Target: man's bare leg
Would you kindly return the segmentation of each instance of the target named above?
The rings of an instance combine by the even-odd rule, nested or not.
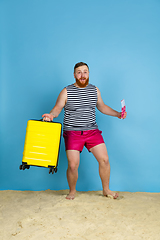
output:
[[[109,189],[110,171],[110,167],[108,155],[107,150],[105,144],[106,143],[102,143],[90,149],[90,150],[97,160],[99,164],[99,174],[102,182],[103,190],[103,195],[106,196],[111,197],[115,199],[119,196],[118,193],[115,193]]]
[[[66,198],[66,199],[73,200],[75,197],[76,189],[76,185],[78,177],[78,170],[80,158],[80,152],[76,150],[67,150],[66,152],[68,161],[67,178],[69,186],[70,191],[69,192],[69,193]]]

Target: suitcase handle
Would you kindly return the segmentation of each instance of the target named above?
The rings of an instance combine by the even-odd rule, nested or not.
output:
[[[54,122],[52,121],[46,121],[42,119],[44,118],[40,119],[39,121],[46,122]]]

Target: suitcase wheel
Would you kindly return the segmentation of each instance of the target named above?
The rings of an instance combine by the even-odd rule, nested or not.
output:
[[[23,164],[19,166],[19,169],[22,170],[29,169],[31,167],[29,165],[22,163]]]
[[[57,168],[51,167],[50,167],[49,171],[49,175],[50,173],[54,174],[54,171],[56,173],[57,172]]]
[[[25,170],[26,166],[25,168],[25,165],[20,165],[19,168],[21,170]]]
[[[24,165],[22,165],[22,170],[25,170],[26,168],[26,166]]]

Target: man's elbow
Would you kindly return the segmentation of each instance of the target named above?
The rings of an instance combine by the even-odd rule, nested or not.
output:
[[[97,108],[101,113],[105,113],[104,112],[103,110],[105,110],[101,107],[97,107]]]

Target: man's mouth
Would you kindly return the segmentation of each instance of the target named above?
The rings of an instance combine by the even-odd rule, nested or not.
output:
[[[79,87],[86,87],[87,86],[89,82],[89,78],[86,78],[82,77],[84,78],[82,78],[77,79],[76,77],[76,81]]]

